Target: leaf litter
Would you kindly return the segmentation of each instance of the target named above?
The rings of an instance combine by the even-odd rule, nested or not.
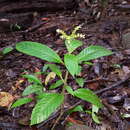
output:
[[[128,39],[123,40],[127,36],[130,23],[129,15],[126,11],[118,10],[117,8],[113,8],[113,4],[115,5],[116,1],[112,3],[111,0],[107,8],[110,10],[105,12],[109,15],[104,18],[99,19],[95,16],[93,11],[97,11],[98,7],[93,8],[93,3],[87,2],[88,9],[84,6],[83,10],[79,9],[76,13],[72,11],[68,12],[61,12],[57,15],[54,13],[48,13],[49,17],[46,24],[43,24],[41,27],[34,31],[21,35],[21,32],[3,33],[0,34],[1,41],[0,48],[4,48],[11,45],[13,46],[16,42],[25,40],[37,42],[44,43],[55,50],[62,56],[66,50],[64,48],[63,41],[59,40],[58,34],[55,32],[57,28],[61,28],[68,32],[76,25],[83,23],[85,23],[81,31],[87,36],[84,40],[84,47],[91,45],[101,45],[110,49],[114,51],[114,55],[106,57],[101,58],[97,60],[93,60],[92,62],[94,65],[90,66],[85,64],[82,72],[79,77],[84,77],[85,81],[83,87],[92,89],[100,96],[103,101],[105,107],[99,112],[99,116],[102,120],[102,124],[98,125],[93,122],[90,115],[83,112],[75,112],[69,115],[68,120],[65,112],[63,116],[59,123],[62,126],[70,123],[75,123],[76,125],[83,124],[94,129],[102,129],[107,130],[108,128],[111,130],[125,130],[130,128],[129,123],[130,116],[126,116],[129,112],[130,105],[129,100],[130,92],[129,88],[130,84],[129,82],[130,68],[130,52],[128,48],[121,49],[124,47],[123,44],[129,44]],[[13,110],[14,111],[8,111],[7,108],[14,100],[13,94],[21,96],[22,91],[28,84],[27,80],[22,82],[21,75],[25,70],[30,74],[40,70],[42,70],[42,68],[45,63],[39,59],[21,54],[15,51],[13,51],[0,58],[0,94],[3,96],[0,98],[0,102],[2,109],[3,114],[0,118],[0,128],[9,128],[12,122],[16,124],[12,124],[12,128],[25,129],[33,129],[33,127],[29,128],[28,123],[29,119],[31,113],[29,113],[32,108],[34,104],[30,104],[20,107],[18,113],[18,118],[6,114],[9,112],[11,115],[15,115],[17,111]],[[36,129],[49,128],[56,119],[58,114],[55,113],[47,120],[41,124],[34,128]],[[79,101],[78,99],[76,100],[68,95],[66,100],[67,108],[64,110],[68,109]],[[91,109],[90,103],[80,102],[84,107],[83,109],[87,110]],[[77,84],[73,83],[73,78],[68,80],[72,81],[71,86],[76,89],[80,88]],[[53,83],[56,79],[50,81],[49,78],[46,82]],[[44,20],[42,17],[36,21]],[[60,88],[56,88],[55,92],[60,90]],[[41,80],[46,78],[41,76],[40,76]],[[24,128],[20,126],[21,121]],[[117,4],[120,4],[120,1],[117,1]],[[13,88],[14,85],[17,89]],[[87,13],[88,10],[91,13]],[[124,45],[128,47],[130,45]],[[80,47],[78,50],[80,51]],[[7,110],[8,112],[4,112]],[[70,122],[69,117],[71,120]]]

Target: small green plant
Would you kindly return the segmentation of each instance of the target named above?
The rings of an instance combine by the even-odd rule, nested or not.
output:
[[[0,52],[4,55],[9,53],[15,48],[11,47],[6,47]]]
[[[21,26],[16,23],[17,24],[11,24],[10,26],[10,30],[13,31],[20,31],[21,30]]]
[[[0,51],[0,58],[1,58],[5,55],[11,52],[11,50],[12,52],[14,48],[12,47],[5,47],[4,49]]]
[[[78,37],[82,38],[85,36],[83,35],[75,32],[81,28],[81,26],[77,26],[72,32],[69,36],[63,31],[59,29],[56,31],[61,34],[61,38],[65,40],[65,45],[67,49],[68,53],[64,54],[64,58],[62,60],[60,57],[57,53],[47,46],[36,42],[26,41],[20,42],[16,44],[16,49],[21,52],[28,55],[36,57],[49,62],[49,64],[47,64],[43,67],[43,71],[49,70],[51,71],[47,76],[45,80],[45,85],[36,77],[33,75],[24,75],[24,77],[29,79],[29,81],[32,81],[32,85],[28,86],[24,91],[22,95],[23,96],[27,96],[32,93],[36,93],[36,104],[33,109],[32,111],[31,118],[31,125],[34,125],[40,123],[45,120],[54,112],[61,106],[61,110],[63,107],[64,101],[66,94],[66,92],[76,97],[91,103],[99,109],[103,106],[100,100],[97,95],[93,94],[95,93],[90,90],[85,88],[83,88],[84,83],[84,79],[82,78],[77,78],[77,76],[82,70],[82,65],[84,62],[89,63],[88,61],[104,56],[107,56],[112,54],[112,52],[103,47],[99,46],[89,46],[89,47],[82,50],[79,54],[75,54],[74,51],[79,47],[83,45],[82,41],[77,40]],[[12,106],[12,108],[17,107],[32,101],[32,99],[25,97],[24,98],[17,100]],[[73,86],[69,86],[68,77],[68,76],[72,76],[75,81],[82,87],[76,90],[73,90]],[[48,87],[49,89],[54,89],[58,87],[62,87],[61,93],[49,93],[46,91],[44,86]],[[53,78],[54,80],[55,76],[57,76],[57,81],[53,84],[49,86],[48,86],[48,82]],[[59,68],[63,65],[65,70],[66,68],[66,72],[62,73],[64,71]],[[93,113],[96,111],[92,112]]]

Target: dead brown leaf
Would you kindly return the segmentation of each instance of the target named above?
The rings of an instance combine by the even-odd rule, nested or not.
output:
[[[11,105],[9,104],[13,104],[12,103],[14,99],[14,98],[10,93],[6,92],[0,92],[0,106],[5,107],[9,107]]]

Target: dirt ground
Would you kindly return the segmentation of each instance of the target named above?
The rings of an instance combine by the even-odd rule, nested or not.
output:
[[[64,129],[68,122],[75,123],[76,125],[83,124],[92,128],[96,130],[130,130],[130,118],[129,112],[130,104],[130,37],[130,32],[129,34],[130,26],[130,3],[123,0],[108,1],[110,2],[103,4],[96,2],[87,2],[83,1],[79,2],[79,8],[72,10],[67,10],[52,12],[34,12],[33,17],[28,17],[28,20],[22,25],[22,30],[4,28],[3,23],[1,23],[0,32],[0,51],[9,46],[14,47],[18,42],[23,41],[30,41],[39,42],[45,44],[56,51],[60,56],[66,51],[65,48],[64,41],[60,39],[59,34],[56,33],[56,29],[61,29],[69,34],[73,29],[77,25],[83,24],[83,25],[79,32],[85,34],[85,39],[81,39],[84,43],[83,47],[78,50],[79,51],[84,48],[90,45],[100,45],[105,47],[113,51],[115,53],[111,56],[103,57],[92,61],[94,65],[90,66],[84,65],[82,75],[86,81],[83,88],[88,88],[96,92],[102,100],[104,107],[99,113],[102,123],[99,125],[93,122],[90,115],[85,113],[77,112],[73,113],[68,116],[64,115],[58,123],[57,127],[54,129],[59,130]],[[26,72],[32,74],[38,71],[42,71],[45,62],[37,58],[25,55],[14,50],[13,51],[4,56],[0,55],[0,92],[7,92],[17,99],[17,98],[21,97],[21,93],[28,84],[28,83],[25,79],[21,84],[22,77],[21,75]],[[0,106],[0,130],[49,130],[52,125],[56,120],[57,116],[38,125],[31,127],[29,126],[29,122],[32,108],[35,104],[31,103],[15,109],[8,110],[8,107],[4,106]],[[68,107],[75,104],[79,101],[71,97],[67,98],[66,103]],[[85,109],[90,109],[90,104],[85,102],[81,102]],[[73,83],[70,85],[77,89],[77,84]],[[126,118],[121,115],[129,115],[129,117]],[[73,120],[68,120],[71,118]]]

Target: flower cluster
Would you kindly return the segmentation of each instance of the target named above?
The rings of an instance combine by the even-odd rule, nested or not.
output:
[[[67,35],[63,30],[59,29],[56,30],[57,33],[61,34],[60,38],[63,39],[69,40],[77,38],[85,38],[85,35],[80,33],[75,33],[83,26],[81,25],[77,26],[76,26],[70,35]]]

